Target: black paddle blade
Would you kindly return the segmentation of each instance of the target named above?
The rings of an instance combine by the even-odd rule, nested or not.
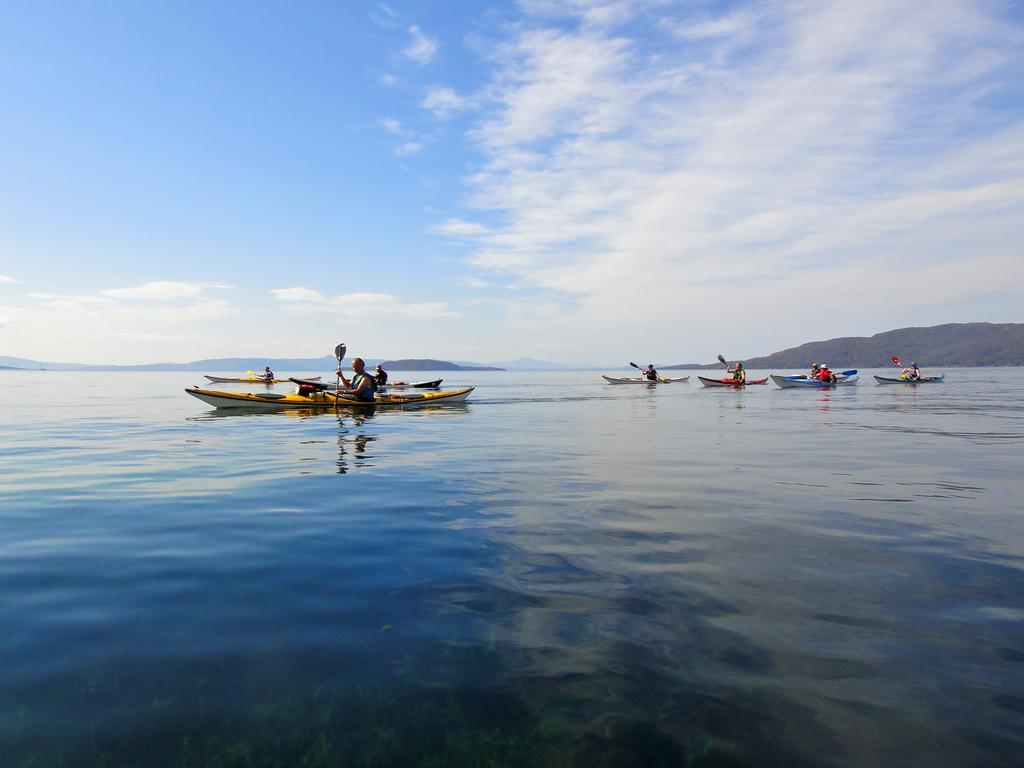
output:
[[[347,349],[345,343],[341,343],[336,346],[335,350],[335,357],[340,361],[344,358]]]
[[[629,365],[635,368],[640,369],[642,368],[635,363],[636,362],[630,361],[629,360]]]
[[[719,354],[717,357],[718,361],[722,363],[723,364],[727,365],[727,362],[723,355]]]

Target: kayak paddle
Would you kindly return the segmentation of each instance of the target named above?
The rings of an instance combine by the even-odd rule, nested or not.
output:
[[[345,343],[339,343],[336,347],[334,351],[338,366],[336,374],[336,391],[340,389],[341,367],[342,360],[344,357],[347,349]]]
[[[717,357],[718,361],[727,367],[728,367],[728,363],[722,354],[719,354]]]
[[[898,356],[894,355],[891,358],[892,363],[895,365],[899,366],[903,366],[904,364],[903,363]]]

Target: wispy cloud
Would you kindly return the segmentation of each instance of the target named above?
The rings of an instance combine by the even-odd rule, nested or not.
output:
[[[378,26],[385,28],[389,28],[394,27],[398,19],[398,13],[388,5],[383,3],[378,3],[376,12],[370,12],[370,18],[372,22]]]
[[[425,65],[431,62],[437,53],[438,48],[438,44],[436,40],[429,37],[422,32],[418,26],[414,25],[407,29],[411,40],[403,50],[404,55],[411,60],[421,65]]]
[[[992,291],[993,280],[968,266],[983,263],[1006,274],[1005,291],[1024,278],[1024,259],[1018,258],[1024,209],[1024,125],[1019,98],[988,99],[990,92],[1017,88],[1014,76],[1024,62],[1021,30],[989,7],[962,0],[943,0],[938,6],[871,0],[807,4],[797,1],[756,5],[713,17],[649,3],[644,15],[631,15],[627,6],[606,2],[598,25],[593,3],[558,4],[559,13],[574,13],[583,24],[545,23],[556,7],[544,1],[525,4],[536,16],[492,49],[492,71],[470,139],[485,158],[467,179],[472,194],[467,214],[434,227],[440,234],[478,243],[470,261],[476,267],[509,273],[540,290],[576,297],[562,325],[599,327],[642,298],[652,313],[626,322],[631,335],[658,318],[683,324],[742,297],[750,311],[765,312],[783,333],[796,330],[800,322],[785,307],[826,290],[863,307],[880,307],[878,283],[898,286],[903,307],[947,305]],[[723,332],[752,334],[746,313],[723,322]],[[503,223],[486,227],[473,223],[474,208]],[[836,319],[826,318],[814,333],[829,333]],[[916,290],[928,273],[928,292]]]
[[[412,141],[404,142],[394,148],[393,153],[396,157],[403,157],[418,154],[424,148],[424,144],[422,142]]]
[[[471,222],[456,218],[452,218],[431,228],[434,233],[454,238],[467,239],[478,239],[493,234],[491,229],[478,223]]]
[[[197,283],[188,283],[172,281],[154,281],[137,286],[104,290],[100,292],[102,296],[118,299],[134,299],[152,301],[171,301],[181,299],[197,298],[208,288],[229,289],[233,286],[221,284]]]
[[[431,319],[457,317],[458,313],[445,302],[424,302],[402,303],[394,295],[383,293],[357,292],[330,297],[312,289],[301,287],[271,289],[271,294],[277,299],[283,302],[288,309],[300,313],[326,313],[346,317],[358,317],[370,312],[378,313],[384,316],[402,316],[414,319]]]
[[[4,275],[0,275],[0,284],[16,284],[19,282],[12,277]]]
[[[422,108],[432,111],[437,117],[446,118],[452,113],[467,108],[467,102],[452,89],[447,87],[432,86],[420,104]]]

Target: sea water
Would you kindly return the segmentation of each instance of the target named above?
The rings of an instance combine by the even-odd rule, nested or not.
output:
[[[0,762],[3,766],[435,766],[1010,765],[1024,755],[1024,370],[950,369],[942,385],[878,386],[865,370],[858,385],[831,391],[782,390],[771,384],[734,391],[683,384],[609,386],[594,372],[444,372],[444,385],[477,387],[465,405],[358,413],[215,410],[182,391],[202,378],[194,373],[3,372],[0,417]],[[226,384],[233,391],[262,390],[262,385]]]

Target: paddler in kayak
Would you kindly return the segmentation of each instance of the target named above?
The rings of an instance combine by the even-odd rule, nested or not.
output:
[[[659,377],[658,373],[652,364],[648,364],[646,368],[641,371],[641,375],[649,381],[657,381]]]
[[[275,375],[269,367],[270,366],[265,366],[264,372],[261,377],[268,381],[272,381],[275,377]]]
[[[902,369],[899,375],[899,378],[911,381],[918,381],[921,379],[922,375],[918,366],[913,360],[908,366]]]
[[[377,386],[382,387],[386,385],[388,380],[388,374],[378,363],[375,367],[374,379]]]
[[[810,370],[807,376],[808,379],[817,379],[821,366],[818,362],[812,362],[811,365]]]
[[[373,377],[365,371],[365,362],[357,356],[352,362],[354,374],[351,380],[347,379],[341,369],[337,370],[337,375],[345,386],[344,390],[339,388],[336,394],[352,396],[363,401],[372,401],[376,394],[376,383]]]
[[[834,384],[837,379],[834,373],[828,367],[827,363],[820,363],[818,374],[814,377],[818,380],[827,383]]]
[[[746,374],[742,362],[736,362],[734,368],[727,369],[727,372],[732,374],[733,381],[739,384],[745,383]]]

